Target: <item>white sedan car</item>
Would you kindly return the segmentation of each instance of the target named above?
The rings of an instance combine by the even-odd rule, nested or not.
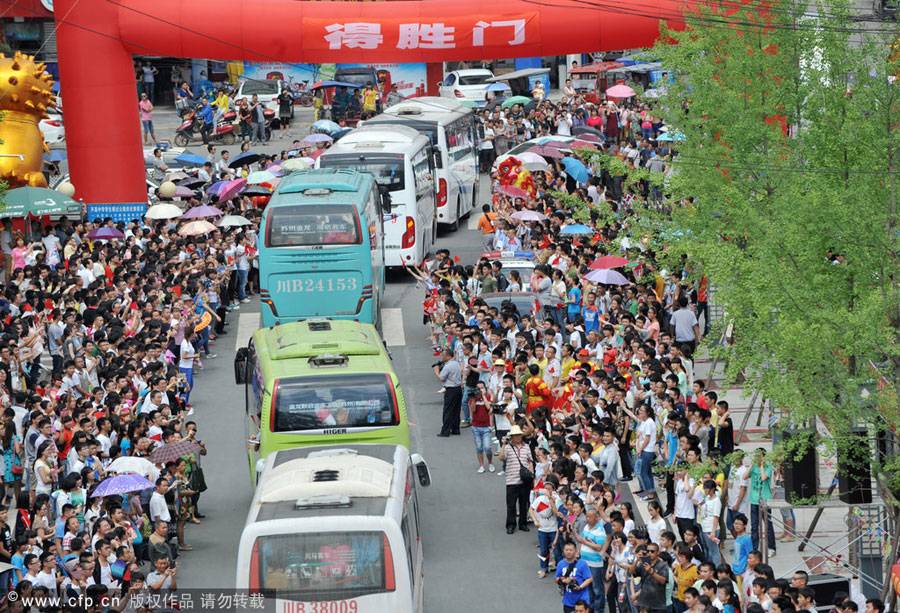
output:
[[[39,126],[44,138],[44,140],[49,147],[65,142],[65,133],[62,114],[50,113],[49,118],[41,120]]]
[[[485,103],[485,88],[490,84],[486,81],[494,76],[490,70],[484,69],[463,69],[450,72],[443,81],[438,83],[440,97],[454,98],[460,101],[466,100],[481,104]]]

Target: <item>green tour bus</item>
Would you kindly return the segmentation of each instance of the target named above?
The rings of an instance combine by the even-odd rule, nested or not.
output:
[[[383,342],[372,324],[336,319],[308,319],[257,330],[248,345],[238,351],[235,360],[235,383],[244,386],[248,449],[251,477],[254,484],[267,455],[276,450],[318,445],[353,443],[379,443],[409,446],[409,432],[406,407],[399,381]]]
[[[272,326],[310,317],[329,317],[355,320],[378,325],[384,280],[383,212],[390,212],[390,198],[386,191],[380,189],[371,175],[350,169],[329,168],[297,171],[283,177],[264,212],[260,230],[260,249],[259,253],[261,306],[263,325]]]

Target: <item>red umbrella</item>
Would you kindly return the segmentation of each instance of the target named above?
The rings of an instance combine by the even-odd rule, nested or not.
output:
[[[619,256],[608,255],[600,257],[590,264],[590,269],[610,269],[623,266],[629,263],[629,259],[625,257]]]
[[[246,179],[241,178],[230,181],[222,190],[219,195],[218,200],[220,202],[226,202],[240,193],[245,187],[247,183]]]
[[[525,190],[519,187],[512,185],[499,185],[496,189],[497,192],[507,195],[514,198],[527,198],[528,194]]]

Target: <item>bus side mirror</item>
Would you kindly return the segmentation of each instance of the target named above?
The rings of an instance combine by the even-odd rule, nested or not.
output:
[[[441,153],[440,149],[434,149],[434,168],[438,169],[443,167]]]
[[[247,381],[247,367],[249,352],[248,347],[242,347],[237,350],[234,360],[234,365],[235,383],[238,385],[244,385]]]
[[[411,460],[415,468],[419,483],[421,486],[426,487],[431,485],[431,479],[428,467],[422,455],[417,453],[411,454]]]
[[[384,214],[389,214],[392,208],[392,200],[391,196],[386,187],[379,186],[379,190],[381,201],[381,207]]]

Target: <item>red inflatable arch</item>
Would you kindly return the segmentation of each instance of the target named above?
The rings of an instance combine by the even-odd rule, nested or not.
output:
[[[369,2],[316,2],[293,0],[56,0],[54,12],[58,19],[57,42],[66,118],[67,143],[71,180],[86,203],[138,203],[147,201],[132,54],[256,61],[323,62],[433,62],[490,58],[528,57],[631,48],[651,44],[658,34],[659,17],[677,21],[683,4],[675,0],[644,0],[638,5],[587,0],[497,0],[491,3],[471,0]]]

